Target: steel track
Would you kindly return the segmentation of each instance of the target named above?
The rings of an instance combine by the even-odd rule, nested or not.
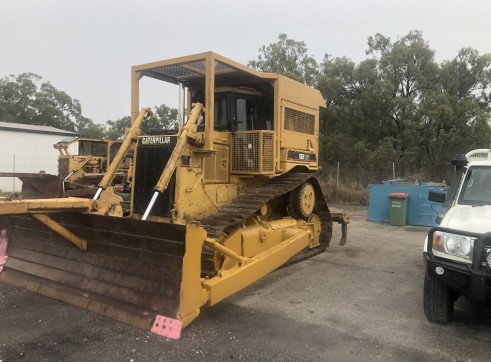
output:
[[[200,220],[202,226],[207,232],[209,238],[218,238],[222,233],[226,233],[229,228],[237,228],[244,224],[248,218],[254,215],[264,205],[276,199],[281,198],[307,181],[311,182],[314,187],[316,196],[314,213],[320,217],[321,223],[320,245],[314,248],[305,250],[293,257],[286,265],[290,265],[297,262],[310,258],[323,252],[329,245],[332,234],[332,222],[331,215],[319,184],[316,177],[310,173],[290,173],[275,178],[263,185],[258,187],[252,187],[240,194],[238,198],[228,205],[220,209],[214,214]],[[203,273],[209,275],[215,273],[213,262],[214,249],[208,248],[203,248],[202,265]]]

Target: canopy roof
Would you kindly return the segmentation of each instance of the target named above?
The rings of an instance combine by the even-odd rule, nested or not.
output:
[[[139,65],[132,67],[133,71],[138,73],[141,76],[146,76],[177,84],[183,83],[189,86],[198,86],[204,84],[206,75],[206,63],[215,61],[215,82],[219,85],[220,83],[229,84],[235,81],[242,83],[255,83],[270,80],[278,79],[278,74],[259,72],[234,61],[212,52],[207,52],[156,62]]]

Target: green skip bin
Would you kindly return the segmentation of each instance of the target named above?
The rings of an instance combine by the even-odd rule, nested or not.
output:
[[[395,226],[406,226],[407,212],[408,194],[404,193],[389,193],[390,207],[390,219],[389,224]]]

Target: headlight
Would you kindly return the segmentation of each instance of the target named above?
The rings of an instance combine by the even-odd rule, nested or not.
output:
[[[461,261],[470,263],[472,261],[474,242],[477,238],[454,234],[439,231],[435,231],[433,235],[433,251],[435,255],[443,257],[449,257],[444,254],[456,256],[460,259],[465,259]]]
[[[486,249],[485,254],[486,258],[485,259],[487,263],[488,268],[491,269],[491,249]]]

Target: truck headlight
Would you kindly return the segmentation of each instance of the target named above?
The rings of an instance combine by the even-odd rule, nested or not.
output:
[[[488,269],[491,269],[491,249],[486,249],[485,253],[487,266],[488,266]]]
[[[445,254],[454,256],[463,261],[468,263],[472,262],[473,250],[475,238],[461,235],[438,231],[433,233],[433,251],[436,256],[447,257]]]

